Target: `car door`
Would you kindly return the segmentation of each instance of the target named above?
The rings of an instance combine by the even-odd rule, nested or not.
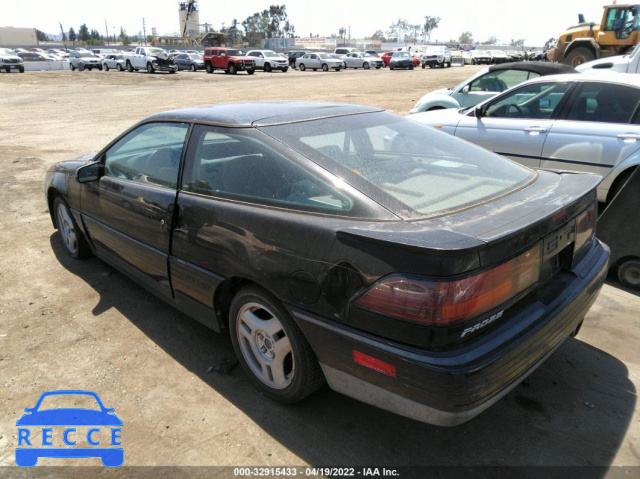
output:
[[[632,121],[640,102],[640,88],[604,82],[586,82],[580,85],[580,89],[572,98],[571,104],[566,107],[567,115],[556,121],[550,129],[542,154],[541,167],[567,169],[598,174],[604,177],[617,165],[640,149],[640,126]]]
[[[185,123],[151,122],[138,126],[113,143],[99,158],[104,174],[96,181],[85,183],[81,194],[82,218],[91,240],[99,254],[127,271],[159,294],[165,296],[171,295],[167,266],[170,243],[170,234],[177,191],[177,184],[183,148],[189,125]]]
[[[539,167],[543,146],[554,120],[554,113],[560,110],[572,83],[555,81],[532,83],[513,90],[481,105],[482,114],[480,118],[476,117],[474,109],[462,117],[455,130],[455,135],[477,144],[529,167]]]
[[[276,239],[296,234],[295,220],[291,215],[305,211],[326,214],[338,214],[352,210],[354,200],[333,188],[320,167],[310,172],[265,142],[264,136],[250,128],[230,128],[196,125],[191,133],[177,205],[177,217],[173,234],[170,267],[176,302],[181,306],[186,306],[207,324],[214,318],[212,314],[196,314],[204,308],[212,308],[215,289],[220,282],[232,275],[265,284],[288,280],[291,254],[301,256],[299,252],[284,251]]]

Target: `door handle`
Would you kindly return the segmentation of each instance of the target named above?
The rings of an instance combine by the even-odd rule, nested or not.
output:
[[[546,133],[547,131],[547,129],[546,128],[538,127],[527,127],[529,128],[525,128],[524,131],[530,133]]]
[[[629,133],[625,133],[623,134],[617,135],[617,138],[622,139],[626,141],[629,140],[633,140],[635,141],[640,140],[640,134]]]

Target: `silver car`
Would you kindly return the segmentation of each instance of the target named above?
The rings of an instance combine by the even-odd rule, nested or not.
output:
[[[417,113],[436,109],[468,107],[473,106],[527,80],[535,78],[540,76],[576,72],[573,67],[563,64],[544,62],[520,62],[496,65],[483,69],[471,77],[454,87],[436,90],[426,94],[420,98],[410,113]]]
[[[374,68],[378,69],[382,67],[385,63],[379,57],[364,53],[353,52],[343,56],[342,58],[347,68],[353,68],[355,69],[360,68],[367,69]]]
[[[108,54],[103,58],[102,63],[103,69],[108,72],[111,68],[119,71],[124,71],[125,67],[125,61],[122,53],[117,54]]]
[[[640,161],[640,79],[634,75],[610,74],[605,76],[567,74],[542,77],[523,83],[472,108],[433,111],[409,115],[410,119],[439,128],[444,131],[484,147],[530,167],[591,173],[604,177],[597,190],[598,200],[606,204],[615,196]]]
[[[76,50],[70,52],[69,62],[71,71],[78,69],[81,71],[85,69],[90,70],[94,68],[101,70],[103,69],[102,60],[100,57],[96,56],[93,52],[87,51],[80,51]]]
[[[344,64],[342,60],[333,58],[328,54],[324,53],[308,53],[297,60],[298,67],[301,71],[305,71],[307,69],[312,69],[314,72],[321,68],[324,72],[332,69],[339,71],[343,68]]]

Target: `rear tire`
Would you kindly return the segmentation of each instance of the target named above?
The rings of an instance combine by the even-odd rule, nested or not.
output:
[[[118,63],[116,67],[117,71],[122,72],[124,69],[120,63]]]
[[[229,315],[229,324],[233,346],[241,366],[255,386],[270,398],[285,403],[293,403],[301,400],[315,391],[324,383],[324,377],[311,347],[291,316],[278,300],[260,288],[252,286],[241,289],[232,300]]]
[[[59,232],[64,246],[68,254],[75,259],[84,259],[92,256],[92,252],[88,243],[82,232],[79,228],[74,219],[66,202],[59,196],[54,201],[53,206],[53,210],[56,223]]]
[[[212,74],[213,72],[213,68],[211,63],[207,63],[206,62],[205,69],[208,74]]]
[[[134,70],[134,69],[130,61],[127,60],[126,65],[127,71],[129,72],[133,72]]]
[[[640,290],[640,260],[636,259],[630,259],[622,263],[618,268],[617,275],[620,282],[622,284],[626,287],[631,289]]]
[[[104,64],[104,71],[109,71],[109,66],[106,64]]]

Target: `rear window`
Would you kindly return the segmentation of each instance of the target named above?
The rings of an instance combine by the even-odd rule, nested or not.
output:
[[[261,128],[266,133],[283,142],[327,169],[393,212],[404,218],[432,216],[474,205],[509,193],[533,180],[536,173],[509,160],[434,129],[386,112],[339,117]]]

